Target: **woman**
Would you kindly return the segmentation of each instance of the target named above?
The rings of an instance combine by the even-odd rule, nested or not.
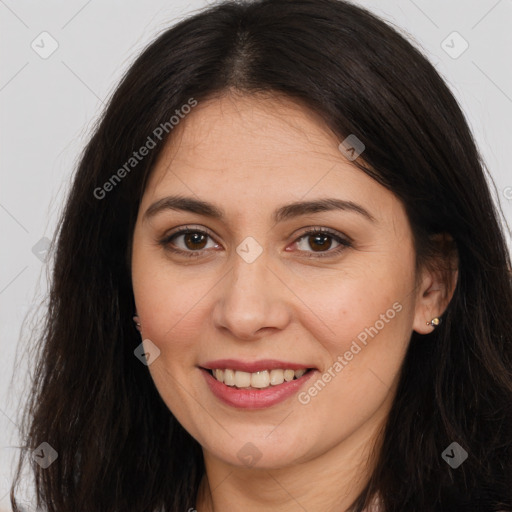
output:
[[[459,106],[431,64],[398,33],[366,11],[339,0],[260,0],[219,4],[178,23],[148,47],[123,78],[82,157],[60,226],[49,308],[32,394],[26,413],[26,452],[34,471],[38,505],[49,511],[210,511],[227,510],[320,511],[512,511],[512,360],[510,259],[475,144]]]

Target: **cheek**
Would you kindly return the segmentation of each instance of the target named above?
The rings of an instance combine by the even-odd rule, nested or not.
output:
[[[162,356],[167,354],[180,357],[180,353],[185,351],[193,339],[201,337],[201,330],[205,328],[204,322],[205,294],[210,287],[206,285],[206,281],[190,280],[183,282],[175,275],[162,274],[153,278],[149,276],[138,283],[134,288],[138,313],[142,324],[144,337],[151,339],[162,351]]]
[[[324,279],[314,281],[315,285],[311,286],[311,281],[302,283],[302,292],[298,292],[308,298],[304,301],[312,312],[303,318],[309,318],[309,328],[324,345],[333,356],[349,350],[352,340],[358,340],[363,344],[378,335],[382,337],[403,335],[408,330],[403,327],[412,322],[410,311],[410,302],[413,298],[411,291],[414,281],[412,272],[407,272],[406,265],[398,272],[389,261],[387,265],[379,261],[379,265],[369,266],[363,272],[354,270],[339,272]]]
[[[390,257],[374,265],[366,265],[364,269],[352,268],[341,274],[309,288],[308,301],[315,313],[303,317],[303,323],[325,350],[323,359],[324,365],[320,377],[321,382],[316,381],[301,397],[303,404],[311,400],[319,416],[325,415],[335,418],[338,424],[346,424],[348,429],[347,416],[364,420],[377,410],[389,394],[395,383],[409,343],[414,315],[414,294],[410,292],[414,286],[414,269],[412,257],[404,258],[399,265]],[[333,402],[338,405],[332,410]]]
[[[199,431],[192,418],[201,417],[204,413],[198,405],[197,397],[201,393],[195,387],[198,381],[199,371],[196,367],[200,350],[199,341],[204,338],[206,307],[206,294],[215,283],[204,275],[200,278],[190,270],[185,272],[173,270],[169,263],[153,256],[142,259],[134,257],[133,272],[133,287],[137,309],[141,321],[143,338],[151,340],[160,350],[159,356],[148,368],[157,390],[169,409],[182,425],[190,432],[196,433]],[[147,265],[137,265],[143,261]]]
[[[333,281],[329,291],[318,289],[310,295],[311,303],[318,306],[317,315],[309,315],[307,328],[314,334],[315,340],[325,348],[323,360],[324,365],[317,380],[311,382],[299,398],[301,404],[310,404],[316,418],[329,418],[329,422],[318,425],[326,439],[330,439],[335,429],[336,435],[349,436],[351,431],[374,414],[390,397],[404,358],[410,338],[413,312],[410,302],[411,295],[406,293],[407,286],[403,279],[392,282],[388,280],[380,286],[375,286],[377,276],[368,274],[368,280],[341,281],[338,286]]]
[[[171,341],[174,343],[187,342],[181,331],[187,323],[187,313],[195,314],[194,306],[204,294],[204,288],[194,279],[185,280],[179,273],[172,271],[172,267],[165,260],[158,249],[154,250],[135,244],[132,259],[132,280],[133,290],[137,312],[141,320],[143,337],[148,338],[159,347],[163,356]]]

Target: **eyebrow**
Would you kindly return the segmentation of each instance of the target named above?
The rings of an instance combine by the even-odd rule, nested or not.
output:
[[[338,210],[354,212],[361,215],[371,222],[376,222],[376,220],[365,208],[358,204],[351,201],[342,200],[337,198],[324,198],[316,200],[294,202],[283,206],[274,211],[272,218],[277,223],[300,216],[320,212]],[[168,196],[157,201],[150,206],[143,215],[145,219],[153,217],[159,213],[167,210],[184,211],[193,213],[219,220],[223,220],[226,216],[224,211],[219,207],[209,202],[191,197],[179,196]]]

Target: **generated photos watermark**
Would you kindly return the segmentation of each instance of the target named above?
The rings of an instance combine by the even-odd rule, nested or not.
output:
[[[313,397],[317,396],[319,392],[341,372],[357,354],[361,352],[362,348],[367,345],[369,337],[373,339],[397,314],[402,311],[403,307],[399,302],[395,302],[385,313],[380,315],[379,319],[371,326],[366,328],[358,334],[357,339],[353,340],[349,350],[345,351],[343,355],[339,355],[333,364],[318,378],[316,382],[305,391],[299,393],[298,398],[299,402],[304,405],[308,404]],[[358,340],[363,346],[359,345]]]
[[[102,186],[94,189],[93,194],[96,199],[101,200],[105,198],[108,192],[112,191],[150,152],[153,149],[157,146],[156,138],[159,142],[177,126],[181,120],[185,118],[198,103],[194,98],[190,98],[186,104],[182,105],[180,109],[175,110],[175,115],[171,116],[169,121],[162,123],[153,130],[152,134],[148,136],[145,143],[136,151],[126,161]]]

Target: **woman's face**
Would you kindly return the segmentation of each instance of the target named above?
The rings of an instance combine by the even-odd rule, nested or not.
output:
[[[389,412],[399,372],[413,329],[426,333],[431,329],[424,324],[439,312],[428,310],[428,277],[416,276],[412,233],[402,204],[395,196],[353,165],[338,148],[340,142],[323,126],[321,120],[289,100],[228,96],[200,103],[174,130],[172,139],[155,166],[141,202],[134,234],[132,268],[134,296],[147,352],[154,353],[148,368],[162,398],[183,427],[201,444],[207,456],[237,466],[285,467],[344,449],[361,451]]]

